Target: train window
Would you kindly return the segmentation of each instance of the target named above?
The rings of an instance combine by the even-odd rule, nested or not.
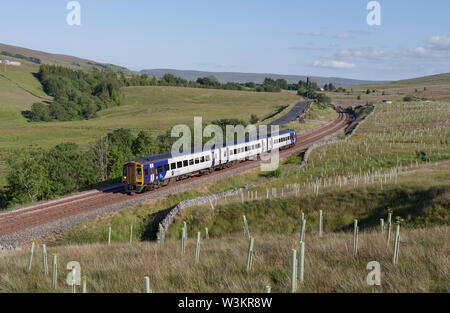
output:
[[[210,161],[210,156],[208,155],[207,154],[206,159],[207,162]]]
[[[137,169],[137,176],[138,178],[142,178],[142,170],[139,166]]]
[[[245,151],[248,151],[249,149],[249,147],[245,147]]]
[[[234,154],[237,154],[237,149],[234,149]]]
[[[165,164],[164,166],[164,170],[167,171],[169,171],[170,170],[169,165],[170,164]]]
[[[194,160],[192,158],[189,162],[189,165],[193,165],[194,164]]]
[[[154,168],[151,168],[151,175],[154,175]]]
[[[176,163],[171,163],[171,170],[177,169],[176,168]]]
[[[186,167],[188,166],[188,160],[184,160],[183,162],[183,166]]]
[[[148,177],[149,173],[148,168],[146,168],[145,167],[144,172],[145,177]]]
[[[159,174],[163,172],[163,167],[162,166],[158,166],[157,169],[156,174]]]
[[[195,160],[195,164],[199,164],[199,158],[196,158]]]
[[[177,163],[177,168],[181,168],[182,166],[182,162],[180,161],[178,162]]]
[[[205,162],[205,157],[203,156],[202,155],[200,163],[201,161],[202,163]]]

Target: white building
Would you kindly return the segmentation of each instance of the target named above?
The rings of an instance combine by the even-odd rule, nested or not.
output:
[[[21,65],[21,62],[8,60],[1,60],[1,63],[6,65],[19,66]]]

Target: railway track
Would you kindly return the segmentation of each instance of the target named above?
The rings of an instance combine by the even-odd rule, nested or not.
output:
[[[161,195],[162,190],[168,192],[179,185],[189,185],[196,181],[201,181],[208,177],[213,177],[219,175],[222,177],[230,175],[238,170],[243,171],[257,167],[261,161],[245,161],[223,170],[214,172],[205,176],[198,176],[171,184],[158,189],[141,194],[130,196],[122,192],[122,187],[113,187],[102,191],[95,190],[72,196],[4,213],[0,213],[0,237],[18,232],[87,212],[118,203],[125,202],[131,198],[136,199],[142,198],[142,200],[146,199],[153,194],[155,198]],[[337,118],[333,121],[318,128],[298,136],[297,144],[291,149],[280,151],[280,158],[304,149],[325,137],[341,129],[349,122],[350,118],[347,114],[339,113]]]

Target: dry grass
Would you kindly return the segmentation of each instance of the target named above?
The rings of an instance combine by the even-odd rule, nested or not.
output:
[[[152,291],[157,292],[263,292],[266,285],[272,286],[272,292],[290,292],[290,273],[291,249],[297,248],[298,235],[265,235],[256,237],[251,273],[246,273],[245,268],[248,241],[240,236],[217,239],[202,240],[199,265],[194,265],[195,235],[189,232],[185,256],[180,258],[180,241],[168,240],[161,251],[157,243],[140,243],[131,245],[123,243],[61,246],[47,249],[52,253],[58,253],[59,265],[58,289],[51,289],[51,275],[45,276],[42,269],[42,250],[37,248],[31,273],[25,272],[29,250],[4,254],[0,262],[0,292],[69,292],[70,287],[64,282],[69,271],[64,266],[70,261],[80,261],[83,276],[87,279],[88,292],[144,292],[144,276],[150,276]],[[359,253],[356,259],[352,256],[352,235],[348,233],[332,233],[319,237],[314,231],[306,234],[305,280],[303,285],[298,284],[298,292],[449,292],[450,271],[449,246],[450,226],[429,229],[401,230],[399,265],[392,265],[392,239],[388,246],[384,236],[378,232],[361,233],[359,244]],[[381,286],[368,286],[366,282],[366,264],[371,261],[378,261],[381,265]]]

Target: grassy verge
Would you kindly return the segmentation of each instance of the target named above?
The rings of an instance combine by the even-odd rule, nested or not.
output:
[[[179,241],[167,240],[162,251],[157,243],[140,243],[131,245],[123,243],[75,245],[49,248],[49,254],[57,253],[59,265],[58,286],[56,290],[51,288],[51,276],[43,274],[41,249],[36,250],[34,262],[30,273],[25,273],[28,251],[14,252],[2,255],[0,271],[0,292],[70,292],[70,288],[66,283],[66,264],[70,261],[80,262],[82,277],[86,279],[88,292],[145,292],[144,276],[149,276],[153,292],[263,292],[267,285],[272,286],[272,292],[290,292],[290,275],[291,249],[298,249],[298,235],[256,235],[251,270],[248,274],[245,269],[248,241],[241,236],[233,236],[222,239],[202,239],[200,247],[200,262],[194,265],[195,244],[194,235],[189,229],[185,255],[181,258]],[[400,249],[398,265],[392,265],[392,239],[387,246],[385,236],[376,231],[360,232],[358,258],[352,257],[352,233],[326,233],[322,237],[306,232],[305,267],[304,283],[298,285],[297,292],[449,292],[450,265],[448,261],[450,226],[426,229],[401,230]],[[381,286],[367,286],[366,277],[370,272],[366,269],[367,263],[375,260],[381,264]]]

